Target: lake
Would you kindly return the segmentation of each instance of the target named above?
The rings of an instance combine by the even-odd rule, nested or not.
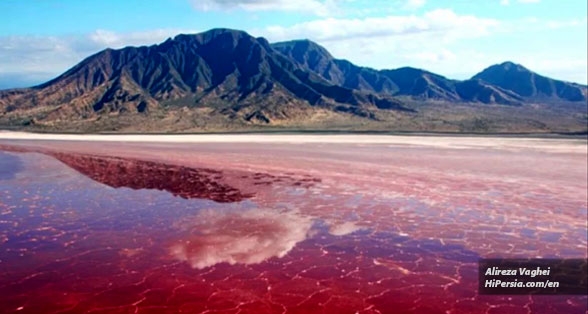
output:
[[[483,258],[587,258],[587,145],[585,140],[561,139],[347,135],[199,135],[171,138],[160,136],[94,137],[0,136],[0,313],[497,313],[586,313],[588,296],[478,295],[478,259]]]

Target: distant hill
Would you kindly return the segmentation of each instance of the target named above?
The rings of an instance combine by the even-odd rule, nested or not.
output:
[[[528,100],[534,99],[538,96],[543,96],[543,100],[564,101],[586,101],[586,86],[550,79],[539,75],[511,62],[492,66],[468,80],[463,81],[453,80],[444,77],[424,70],[408,67],[391,70],[376,70],[369,68],[357,66],[347,61],[333,58],[326,49],[318,44],[308,40],[296,40],[292,41],[275,43],[271,46],[294,60],[305,69],[313,72],[332,83],[350,88],[382,93],[397,96],[410,96],[426,100],[430,99],[465,102],[493,103],[508,105],[519,105]]]
[[[521,65],[510,62],[505,62],[501,64],[490,66],[474,76],[473,79],[479,79],[504,89],[509,90],[519,95],[528,99],[541,100],[562,100],[575,102],[578,101],[586,101],[586,86],[552,79],[540,75],[529,70]]]
[[[357,66],[346,60],[335,59],[325,48],[309,40],[297,40],[293,41],[275,43],[270,46],[293,60],[305,70],[313,72],[333,84],[339,85],[347,88],[377,92],[383,92],[389,94],[395,94],[398,90],[398,86],[391,80],[374,69]]]
[[[160,132],[242,130],[261,128],[370,130],[497,131],[519,130],[526,131],[583,130],[581,110],[586,98],[586,87],[546,78],[511,63],[492,66],[467,81],[452,80],[427,71],[408,67],[392,70],[378,70],[357,66],[346,60],[335,59],[325,48],[311,41],[301,40],[270,44],[263,38],[256,38],[242,31],[226,29],[214,29],[200,34],[175,36],[158,45],[104,50],[87,58],[55,79],[35,87],[0,91],[0,127],[52,131],[59,130],[89,132],[114,131],[137,131]],[[552,112],[557,107],[562,113],[572,113],[571,120],[554,121]],[[539,101],[558,105],[554,107],[526,108],[526,104]],[[508,116],[508,127],[496,119]],[[480,105],[498,105],[492,112]],[[523,107],[516,112],[506,107]]]

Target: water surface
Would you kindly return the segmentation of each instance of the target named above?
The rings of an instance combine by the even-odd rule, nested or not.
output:
[[[36,313],[422,313],[586,313],[586,296],[481,296],[477,294],[477,260],[481,257],[586,257],[586,202],[581,162],[583,156],[523,151],[450,149],[352,145],[277,145],[257,147],[213,144],[193,146],[175,144],[172,155],[162,153],[164,144],[150,145],[111,144],[100,147],[100,152],[87,148],[75,153],[69,144],[53,144],[42,152],[0,151],[0,312]],[[550,163],[551,169],[535,167]],[[533,166],[520,161],[535,161]],[[491,169],[481,166],[494,163]]]

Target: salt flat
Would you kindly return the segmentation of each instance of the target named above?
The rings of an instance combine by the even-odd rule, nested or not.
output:
[[[0,131],[0,140],[44,140],[77,141],[129,142],[134,143],[148,142],[157,143],[288,143],[299,144],[303,143],[378,144],[426,146],[437,147],[468,148],[531,148],[548,151],[576,152],[581,153],[586,152],[587,139],[543,138],[515,137],[483,136],[452,136],[436,135],[432,136],[406,135],[379,135],[357,134],[174,134],[164,135],[114,134],[110,135],[98,134],[55,134]]]
[[[124,312],[148,313],[154,307],[168,311],[223,311],[236,314],[247,303],[251,312],[345,312],[388,313],[392,309],[409,313],[510,313],[514,305],[536,313],[586,313],[587,296],[486,296],[477,294],[477,262],[479,258],[587,258],[588,169],[586,140],[569,139],[371,135],[264,135],[259,134],[187,135],[75,135],[33,134],[2,132],[0,138],[0,254],[4,272],[0,277],[0,312],[22,308],[30,313],[49,308],[56,313],[73,307],[73,312],[87,312],[106,308]],[[29,291],[25,297],[17,291]]]

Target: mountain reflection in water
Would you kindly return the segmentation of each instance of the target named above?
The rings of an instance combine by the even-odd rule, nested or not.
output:
[[[502,254],[533,256],[585,256],[585,181],[573,179],[585,166],[585,154],[581,163],[566,155],[520,152],[499,153],[465,149],[445,154],[421,154],[438,157],[446,163],[414,160],[393,163],[402,153],[387,148],[365,147],[365,153],[378,152],[377,159],[348,152],[362,153],[357,147],[333,146],[334,158],[355,158],[371,162],[339,164],[319,154],[313,159],[277,157],[258,168],[247,168],[251,160],[237,160],[241,168],[226,166],[236,156],[215,152],[207,152],[214,162],[194,162],[186,156],[165,162],[139,160],[147,151],[132,154],[133,145],[123,157],[45,151],[41,154],[0,153],[0,173],[9,173],[0,183],[0,313],[202,313],[505,313],[520,309],[533,313],[586,313],[586,296],[485,296],[477,294],[477,259]],[[504,169],[488,175],[464,160],[485,164],[498,160]],[[540,179],[562,174],[561,185]],[[205,151],[206,147],[186,148],[191,157]],[[302,145],[287,154],[309,154]],[[530,153],[541,167],[523,162]],[[261,152],[248,146],[256,157]],[[444,169],[460,169],[449,173]]]
[[[250,196],[242,193],[229,185],[218,182],[222,179],[222,171],[207,169],[199,169],[147,161],[124,158],[95,156],[75,154],[52,153],[54,157],[74,169],[98,182],[114,187],[128,187],[134,189],[153,189],[164,190],[183,198],[204,198],[219,202],[233,202],[240,201]]]

